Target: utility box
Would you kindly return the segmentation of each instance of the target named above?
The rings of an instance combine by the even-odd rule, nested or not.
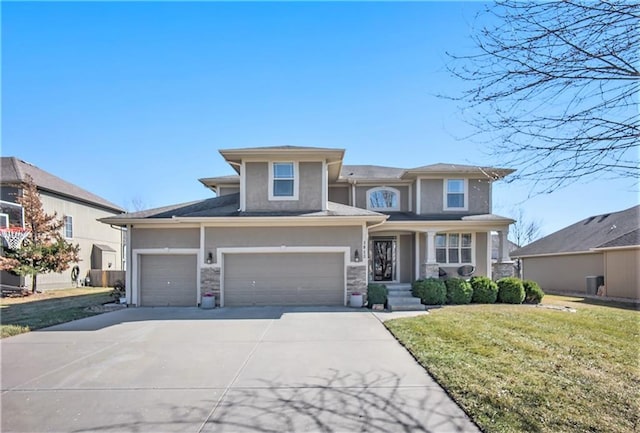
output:
[[[598,292],[598,288],[603,285],[604,285],[604,276],[587,276],[586,279],[586,293],[589,295],[597,295]]]

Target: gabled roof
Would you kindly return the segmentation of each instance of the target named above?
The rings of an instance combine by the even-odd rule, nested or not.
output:
[[[101,219],[102,223],[127,224],[127,221],[154,220],[167,220],[177,218],[193,218],[232,217],[365,217],[386,218],[384,214],[328,201],[327,211],[276,211],[254,212],[239,212],[239,193],[235,193],[213,198],[185,203],[118,215]]]
[[[633,235],[640,227],[640,205],[622,211],[592,216],[578,222],[512,252],[510,257],[520,257],[578,252],[588,252],[595,248],[602,248],[606,246],[623,246],[616,244],[632,245],[638,245],[637,235]],[[629,244],[629,242],[637,242],[634,244]]]
[[[399,180],[406,170],[402,168],[389,167],[374,165],[343,165],[340,175],[340,178],[353,179],[381,179],[390,180],[394,179]]]
[[[39,190],[43,190],[91,204],[116,212],[124,212],[123,208],[96,195],[47,172],[33,165],[15,157],[1,157],[0,166],[0,180],[4,185],[15,184],[19,184],[27,182],[27,176],[31,177]]]
[[[460,164],[438,163],[410,169],[406,170],[406,175],[433,174],[443,174],[447,175],[454,174],[472,174],[479,175],[493,179],[500,179],[514,172],[516,170],[511,169],[491,167],[466,165]]]
[[[611,248],[625,247],[630,246],[640,246],[640,228],[627,233],[622,235],[610,241],[604,243],[597,247],[598,249]]]
[[[515,170],[510,169],[453,164],[438,163],[409,169],[383,166],[373,165],[344,165],[341,172],[340,181],[356,180],[383,181],[397,180],[399,181],[412,179],[420,175],[472,175],[489,178],[494,180],[501,179]]]

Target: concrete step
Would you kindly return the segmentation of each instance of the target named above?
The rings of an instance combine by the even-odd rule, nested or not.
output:
[[[421,305],[397,305],[393,306],[389,305],[388,309],[390,312],[399,311],[426,311],[426,307],[424,305],[420,304]]]
[[[411,288],[411,284],[405,283],[401,283],[397,284],[387,284],[386,286],[389,292],[396,291],[410,291],[412,287]]]
[[[387,300],[387,304],[389,311],[425,311],[425,306],[421,304],[420,299],[415,297],[409,296],[389,296]]]
[[[409,290],[401,290],[403,291],[397,290],[399,291],[389,291],[388,293],[388,297],[413,297],[413,296]]]

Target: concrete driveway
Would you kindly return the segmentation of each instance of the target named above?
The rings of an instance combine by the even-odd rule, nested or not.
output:
[[[269,307],[204,310],[193,308],[130,308],[77,321],[1,341],[2,432],[74,432],[93,431],[142,432],[358,432],[479,432],[464,413],[397,342],[372,312],[339,308],[279,308]]]

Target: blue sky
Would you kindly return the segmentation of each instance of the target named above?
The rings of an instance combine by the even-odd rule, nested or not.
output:
[[[223,2],[75,3],[2,3],[2,156],[17,156],[126,208],[135,199],[149,208],[213,196],[196,179],[234,173],[217,152],[221,148],[286,145],[346,148],[345,163],[412,167],[441,162],[501,166],[501,161],[476,142],[459,139],[470,132],[455,104],[435,96],[440,93],[456,93],[462,84],[446,72],[447,53],[469,50],[474,14],[484,6],[477,2],[374,3],[231,3]],[[494,185],[494,213],[511,217],[522,207],[527,218],[541,221],[544,235],[591,215],[625,209],[638,203],[638,185],[632,180],[604,180],[590,179],[552,193],[527,199],[532,185],[500,182]]]

